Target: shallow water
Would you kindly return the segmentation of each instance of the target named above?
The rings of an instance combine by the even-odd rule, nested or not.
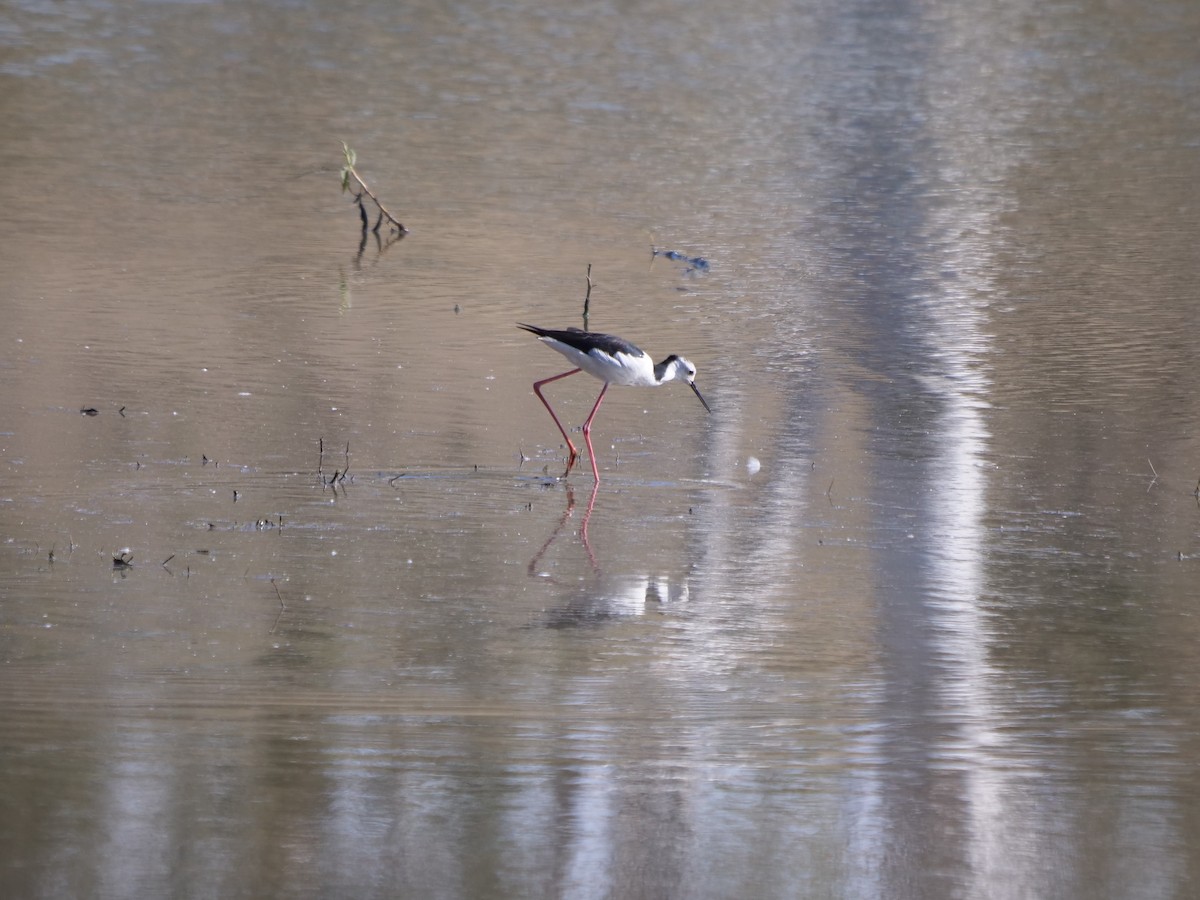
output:
[[[0,378],[0,891],[4,896],[1189,897],[1200,866],[1195,578],[1200,559],[1194,353],[1200,12],[1191,3],[1097,4],[556,5],[20,4],[1,15]],[[587,459],[564,479],[565,448],[529,385],[567,367],[514,324],[581,325],[590,264],[588,325],[694,361],[712,416],[682,386],[609,392],[593,433],[603,481],[594,489]],[[342,139],[357,150],[360,172],[412,233],[360,242],[357,211],[338,190]],[[599,388],[581,376],[546,388],[564,421],[582,422]],[[653,249],[706,259],[701,269]]]

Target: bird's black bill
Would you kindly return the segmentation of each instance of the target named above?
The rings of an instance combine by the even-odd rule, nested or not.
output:
[[[706,410],[711,414],[711,409],[694,382],[689,382],[689,385]]]

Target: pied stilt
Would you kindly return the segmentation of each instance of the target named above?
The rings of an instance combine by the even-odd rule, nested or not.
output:
[[[591,425],[610,384],[633,386],[658,386],[679,378],[689,385],[707,411],[712,411],[695,384],[696,369],[686,358],[673,354],[656,365],[650,356],[630,342],[614,335],[583,331],[575,328],[556,330],[518,323],[518,327],[534,334],[543,342],[567,358],[577,368],[533,383],[534,391],[548,411],[566,441],[569,451],[567,472],[572,468],[579,453],[541,390],[542,386],[583,371],[605,383],[582,428],[596,482],[600,480],[596,459],[590,436]]]

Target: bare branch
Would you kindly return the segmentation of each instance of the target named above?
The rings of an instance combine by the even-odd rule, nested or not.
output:
[[[358,202],[364,231],[367,230],[369,222],[362,199],[363,194],[370,198],[381,213],[374,230],[377,234],[384,217],[401,235],[408,233],[408,229],[389,211],[382,204],[355,169],[356,153],[346,143],[342,142],[345,164],[342,170],[342,187],[344,192],[352,189],[351,181],[358,185],[358,191],[355,198]]]

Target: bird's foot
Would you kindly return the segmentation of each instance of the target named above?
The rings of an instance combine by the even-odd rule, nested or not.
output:
[[[578,460],[579,454],[573,444],[568,443],[569,454],[565,471],[563,477],[565,478],[570,472]]]

